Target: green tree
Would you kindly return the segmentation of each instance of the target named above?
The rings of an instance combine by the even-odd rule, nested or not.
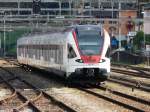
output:
[[[148,35],[145,35],[146,44],[150,44],[150,34],[146,34]]]
[[[141,31],[137,32],[137,33],[133,40],[133,44],[136,49],[140,49],[141,47],[142,42],[144,42],[144,32],[142,31]]]

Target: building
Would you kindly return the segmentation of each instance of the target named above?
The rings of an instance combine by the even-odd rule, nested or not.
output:
[[[150,36],[150,3],[149,3],[145,5],[144,8],[144,32],[145,34],[149,34]]]
[[[5,18],[6,22],[6,25],[8,21],[9,23],[14,22],[22,23],[25,22],[37,22],[37,21],[42,23],[46,21],[49,22],[57,22],[63,21],[63,23],[69,23],[67,24],[76,23],[80,24],[85,23],[100,23],[109,31],[110,35],[118,37],[120,37],[120,39],[125,39],[126,35],[131,31],[134,31],[138,29],[137,26],[140,25],[136,23],[140,21],[136,20],[139,11],[137,5],[138,7],[140,3],[144,2],[140,0],[0,0],[0,20],[2,25]]]

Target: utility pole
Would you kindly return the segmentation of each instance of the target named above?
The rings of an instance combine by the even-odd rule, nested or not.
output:
[[[80,5],[81,12],[80,12],[83,17],[84,13],[83,15],[84,9],[84,0],[81,0]]]
[[[112,10],[112,18],[113,20],[113,16],[114,8],[114,2],[115,1],[111,0]]]
[[[118,50],[119,48],[118,53],[118,63],[120,60],[120,52],[119,54],[121,47],[121,27],[120,16],[121,16],[120,12],[119,12],[118,17],[118,28],[119,32],[118,30],[119,35],[118,38],[119,43],[119,47]],[[119,11],[121,10],[121,3],[119,1]]]
[[[3,54],[5,58],[6,52],[6,33],[5,29],[6,31],[5,25],[6,21],[5,20],[5,11],[4,13],[4,18],[3,16],[4,25],[3,29],[4,37],[4,54]]]
[[[121,12],[119,12],[119,21],[118,22],[120,28],[119,29],[119,51],[121,47],[121,21],[120,23]],[[119,11],[121,10],[121,3],[119,3]]]
[[[1,49],[1,34],[0,36],[0,51]]]

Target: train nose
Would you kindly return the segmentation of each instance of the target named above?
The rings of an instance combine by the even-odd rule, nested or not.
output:
[[[89,68],[89,70],[88,68],[86,72],[87,76],[91,77],[89,76],[94,76],[95,70],[91,68]]]
[[[89,77],[94,77],[95,75],[100,73],[101,71],[100,72],[99,68],[77,68],[75,71],[76,74],[78,74]]]

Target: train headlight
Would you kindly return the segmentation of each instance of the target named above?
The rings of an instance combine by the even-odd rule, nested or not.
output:
[[[76,62],[83,63],[83,60],[79,59],[75,60]]]
[[[99,63],[102,63],[106,61],[105,59],[101,59]]]

